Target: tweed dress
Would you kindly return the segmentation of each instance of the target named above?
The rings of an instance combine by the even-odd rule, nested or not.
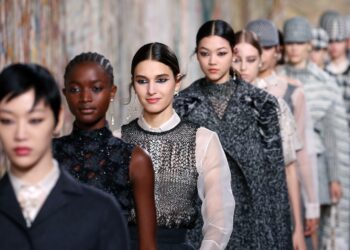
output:
[[[285,178],[285,173],[278,117],[278,105],[277,100],[266,92],[239,80],[231,79],[223,84],[212,84],[203,78],[196,81],[187,88],[179,93],[174,102],[174,108],[183,119],[189,120],[216,132],[219,137],[226,154],[231,170],[231,176],[232,190],[236,203],[232,235],[226,249],[292,249],[291,232],[290,209]],[[213,104],[211,100],[216,99],[224,98],[225,105]],[[218,115],[219,109],[224,112]],[[192,236],[191,241],[196,240]]]
[[[279,70],[280,74],[286,75],[302,82],[304,88],[306,100],[309,107],[314,125],[317,159],[319,178],[319,191],[320,203],[324,205],[331,205],[331,201],[329,193],[329,182],[334,181],[340,181],[343,188],[343,196],[337,206],[340,211],[339,218],[339,225],[336,230],[336,233],[342,236],[349,242],[350,228],[350,194],[349,189],[350,185],[350,165],[349,132],[348,128],[344,102],[342,96],[341,90],[330,76],[324,71],[309,61],[304,69],[298,69],[294,68],[290,65],[286,65]],[[323,227],[321,225],[321,232],[325,236],[321,239],[326,240],[330,233],[327,219]]]

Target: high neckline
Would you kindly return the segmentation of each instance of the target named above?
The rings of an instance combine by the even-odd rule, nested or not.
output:
[[[86,130],[78,128],[75,123],[73,125],[72,136],[76,137],[79,139],[89,139],[97,141],[100,140],[104,139],[111,136],[112,134],[112,133],[109,128],[108,123],[106,123],[104,127],[98,129],[90,130]]]
[[[309,74],[309,63],[307,62],[305,67],[301,69],[299,68],[297,68],[289,64],[284,65],[285,68],[287,72],[294,74]]]
[[[138,125],[143,129],[150,132],[162,132],[170,130],[177,126],[180,122],[181,120],[177,113],[173,109],[173,115],[166,121],[160,126],[158,128],[154,128],[149,125],[145,120],[142,115],[141,115],[137,121]]]
[[[207,93],[211,95],[218,96],[223,96],[232,95],[232,92],[233,94],[235,88],[235,84],[232,78],[229,79],[229,80],[224,83],[220,84],[216,84],[211,82],[206,79],[203,82],[203,90]]]

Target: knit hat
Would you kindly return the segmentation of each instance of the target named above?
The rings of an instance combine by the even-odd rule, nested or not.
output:
[[[344,16],[346,31],[346,37],[349,38],[350,38],[350,15],[346,15],[348,16]]]
[[[284,43],[294,43],[294,42],[298,43],[309,42],[312,40],[312,36],[311,27],[309,23],[305,18],[301,17],[293,17],[295,18],[288,19],[284,24],[283,30],[284,38]]]
[[[322,23],[322,27],[327,33],[329,37],[330,41],[339,41],[343,40],[347,38],[346,29],[345,18],[339,14],[338,15],[334,14],[329,14],[328,16],[324,17]]]
[[[320,49],[324,49],[328,47],[329,38],[327,33],[324,29],[320,28],[313,28],[312,31],[312,36],[313,36],[312,40],[312,44],[314,48]]]
[[[324,29],[325,29],[326,24],[330,18],[334,18],[332,17],[340,15],[340,13],[334,10],[328,10],[324,12],[321,16],[319,22],[319,26]]]
[[[269,47],[277,45],[279,45],[279,40],[277,28],[275,26],[270,20],[264,19],[258,19],[248,23],[246,27],[246,30],[253,32],[258,35],[259,41],[262,47]]]

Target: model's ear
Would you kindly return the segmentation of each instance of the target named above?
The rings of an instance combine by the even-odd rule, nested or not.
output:
[[[181,80],[186,76],[180,73],[176,75],[175,82],[176,82],[175,84],[175,88],[174,95],[176,96],[180,90],[181,84]]]
[[[113,84],[113,86],[111,88],[110,96],[110,100],[113,101],[115,96],[117,92],[117,86]]]
[[[63,126],[64,120],[64,110],[63,106],[61,106],[58,117],[58,120],[53,132],[53,135],[54,137],[58,137],[60,134]]]

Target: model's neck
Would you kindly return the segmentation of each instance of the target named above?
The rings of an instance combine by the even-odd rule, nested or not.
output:
[[[305,69],[307,64],[307,60],[302,60],[301,62],[295,63],[290,63],[290,65],[296,69]]]
[[[172,117],[173,113],[173,109],[167,108],[169,109],[162,111],[164,112],[153,114],[155,113],[149,113],[145,112],[143,113],[143,117],[147,124],[152,128],[158,128],[160,127]]]
[[[13,175],[22,181],[29,184],[33,184],[33,185],[38,183],[45,178],[54,167],[53,162],[53,160],[51,152],[50,152],[39,161],[32,166],[30,166],[24,169],[16,166],[12,164],[10,170]]]
[[[343,65],[347,60],[347,58],[345,54],[338,57],[339,58],[334,58],[332,59],[332,63],[336,66]]]
[[[76,127],[82,130],[92,131],[94,130],[101,129],[105,127],[107,122],[106,119],[106,117],[104,117],[94,123],[88,124],[81,122],[80,122],[77,120],[75,120],[75,123]]]
[[[260,72],[259,73],[258,77],[263,79],[268,77],[272,75],[274,71],[274,68],[270,68],[264,71]]]

